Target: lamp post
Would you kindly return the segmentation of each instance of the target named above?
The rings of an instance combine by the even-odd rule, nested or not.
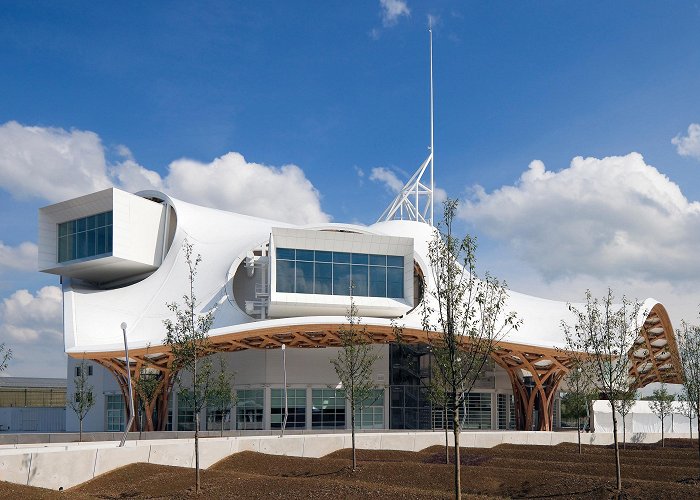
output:
[[[284,388],[284,413],[281,430],[281,437],[283,437],[287,422],[288,418],[288,401],[287,384],[286,361],[286,345],[282,344],[281,348],[282,352],[283,368],[283,378]]]
[[[125,364],[127,375],[129,394],[129,399],[130,417],[126,427],[119,446],[123,447],[127,438],[128,433],[133,423],[135,417],[134,410],[134,403],[130,364],[126,331],[127,327],[126,323],[122,321],[121,326],[123,334],[125,353]]]

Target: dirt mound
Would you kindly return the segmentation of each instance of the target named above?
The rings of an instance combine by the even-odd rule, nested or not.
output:
[[[369,498],[401,498],[418,499],[451,498],[453,465],[444,465],[444,448],[438,445],[419,452],[376,450],[358,450],[358,470],[351,471],[351,450],[340,450],[320,459],[265,455],[252,452],[242,452],[228,457],[202,473],[202,498],[292,499]],[[466,498],[512,498],[525,497],[579,499],[608,499],[615,496],[614,452],[606,447],[585,446],[580,456],[577,446],[533,446],[503,445],[488,449],[461,449],[463,491]],[[177,499],[194,497],[194,470],[148,464],[134,464],[109,473],[63,493],[0,483],[0,498],[79,499],[169,498]],[[626,498],[700,498],[697,450],[683,447],[661,447],[647,446],[622,451],[623,482]]]

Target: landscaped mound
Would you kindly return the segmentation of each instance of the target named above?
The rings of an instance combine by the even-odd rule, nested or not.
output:
[[[445,465],[444,448],[437,446],[418,452],[375,450],[358,450],[358,470],[353,473],[350,468],[350,450],[341,450],[319,459],[277,456],[248,452],[232,455],[202,473],[202,498],[283,498],[288,499],[359,498],[450,498],[452,491],[452,465]],[[565,444],[553,447],[541,446],[503,445],[489,449],[462,448],[462,485],[466,498],[529,497],[568,498],[611,498],[614,493],[614,454],[608,447],[585,446],[583,455],[578,455],[577,445]],[[668,439],[666,448],[636,444],[622,451],[623,481],[627,498],[700,498],[697,449]],[[106,474],[63,493],[0,483],[0,498],[188,498],[193,496],[194,470],[148,464],[134,464]]]

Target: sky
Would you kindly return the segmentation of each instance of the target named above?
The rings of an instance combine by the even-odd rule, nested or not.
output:
[[[5,375],[65,377],[59,278],[36,271],[37,208],[111,186],[132,191],[154,187],[186,201],[298,223],[335,222],[373,224],[429,152],[428,23],[433,25],[435,109],[435,182],[441,194],[460,200],[459,231],[477,235],[479,267],[505,280],[513,290],[563,301],[581,302],[587,289],[600,296],[611,286],[617,297],[655,298],[665,305],[676,328],[682,320],[698,323],[700,294],[700,1],[481,2],[396,0],[327,1],[69,2],[0,1],[0,338],[15,354]]]

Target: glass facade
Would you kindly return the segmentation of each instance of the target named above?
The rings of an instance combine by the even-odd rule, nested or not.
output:
[[[239,389],[237,392],[236,417],[236,429],[241,430],[259,430],[263,429],[264,400],[264,389]]]
[[[389,379],[390,383],[390,429],[431,429],[433,425],[431,417],[431,406],[427,389],[430,384],[430,354],[427,345],[403,345],[391,344],[389,357],[390,367]]]
[[[105,394],[106,414],[106,418],[107,422],[106,429],[109,432],[123,432],[126,423],[125,404],[123,396],[120,394]]]
[[[381,255],[282,248],[276,248],[276,255],[276,290],[280,292],[350,296],[350,286],[353,285],[352,296],[404,298],[404,256]]]
[[[193,405],[190,399],[184,396],[184,394],[178,394],[177,424],[177,430],[184,431],[195,431],[195,418]]]
[[[511,430],[515,428],[515,420],[513,395],[507,394],[497,394],[497,401],[498,423],[498,430]]]
[[[375,389],[365,402],[363,408],[355,412],[355,421],[357,428],[368,429],[384,429],[384,389]]]
[[[462,406],[462,414],[461,416],[463,429],[491,429],[491,393],[471,393],[465,396]]]
[[[295,428],[303,429],[306,425],[306,389],[287,389],[287,401],[288,417],[286,425],[286,429]],[[284,416],[284,407],[285,405],[283,389],[271,389],[271,429],[281,429]]]
[[[346,415],[345,394],[343,390],[327,389],[312,389],[312,429],[346,429]]]
[[[112,211],[102,213],[58,224],[58,255],[57,263],[112,253],[112,240],[113,236],[112,225]]]

